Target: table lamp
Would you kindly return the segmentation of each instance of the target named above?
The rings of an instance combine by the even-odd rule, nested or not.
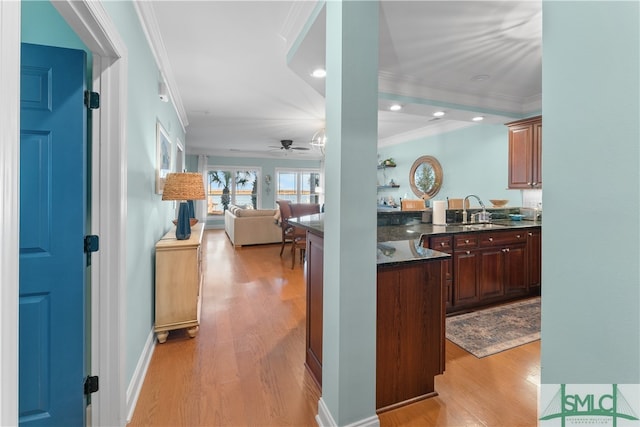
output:
[[[166,177],[163,191],[162,200],[180,200],[178,216],[176,226],[176,238],[180,240],[190,239],[191,229],[188,200],[200,200],[205,199],[205,194],[202,174],[198,173],[169,173]]]

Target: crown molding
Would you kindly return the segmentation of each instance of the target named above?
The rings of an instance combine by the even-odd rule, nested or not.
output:
[[[142,28],[157,65],[161,74],[160,78],[166,82],[169,96],[173,106],[178,115],[183,131],[186,132],[185,128],[188,124],[188,118],[173,74],[172,69],[160,31],[157,21],[153,6],[153,2],[141,1],[135,1],[133,4]]]

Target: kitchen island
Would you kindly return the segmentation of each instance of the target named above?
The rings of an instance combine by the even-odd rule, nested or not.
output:
[[[443,261],[450,259],[449,254],[423,247],[416,238],[400,240],[378,242],[377,249],[376,374],[376,410],[382,412],[436,395],[434,377],[444,372],[445,273]],[[322,382],[323,265],[324,226],[323,214],[314,214],[292,221],[295,225],[307,229],[306,270],[307,292],[306,345],[305,365],[320,387]]]
[[[421,222],[421,213],[403,213],[399,211],[379,215],[377,231],[377,360],[376,408],[379,413],[435,395],[434,376],[444,372],[444,351],[445,315],[472,310],[484,306],[540,294],[541,280],[541,221],[515,221],[500,219],[488,224],[458,224],[436,225]],[[291,220],[297,225],[307,230],[306,274],[307,288],[306,350],[305,364],[318,384],[322,385],[322,347],[324,214],[315,214]]]

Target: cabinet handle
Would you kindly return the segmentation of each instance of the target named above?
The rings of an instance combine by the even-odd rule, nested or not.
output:
[[[466,254],[469,255],[470,253],[470,251],[466,251]]]
[[[445,242],[442,242],[440,243],[442,248],[443,247],[445,246]]]
[[[509,248],[506,248],[502,249],[502,252],[506,253],[510,251]]]
[[[521,238],[521,235],[519,235],[515,236],[519,239]]]
[[[493,238],[491,237],[490,236],[488,240],[491,242],[493,242]]]
[[[527,184],[528,186],[532,186],[532,182],[528,182]]]
[[[533,182],[532,185],[535,186],[537,185],[537,182]]]
[[[465,239],[465,243],[467,243],[468,245],[469,241],[468,239],[467,239]]]
[[[531,232],[528,233],[529,236],[533,236],[533,233]]]

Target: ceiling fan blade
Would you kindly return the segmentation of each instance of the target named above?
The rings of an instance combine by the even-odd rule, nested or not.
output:
[[[291,147],[288,149],[299,150],[308,150],[311,148],[303,147]]]

